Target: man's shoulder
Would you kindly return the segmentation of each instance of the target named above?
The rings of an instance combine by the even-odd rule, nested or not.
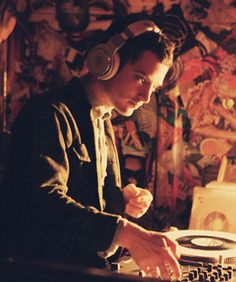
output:
[[[35,117],[35,118],[44,116],[53,115],[56,113],[68,118],[76,118],[76,120],[84,120],[89,118],[90,114],[91,106],[89,103],[85,93],[77,78],[71,81],[66,85],[62,87],[51,89],[48,91],[34,96],[29,99],[22,108],[17,116],[25,119]]]
[[[80,84],[79,80],[78,78],[74,78],[65,85],[59,87],[51,88],[51,89],[41,93],[33,96],[25,103],[31,107],[40,107],[44,106],[45,107],[55,105],[70,105],[74,103],[78,104],[79,103],[83,101],[84,103],[84,91]]]

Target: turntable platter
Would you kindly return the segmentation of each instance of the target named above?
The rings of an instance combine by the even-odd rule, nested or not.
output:
[[[180,249],[179,248],[180,256],[180,260],[193,261],[198,261],[213,263],[223,263],[232,264],[236,265],[236,234],[226,232],[222,232],[206,230],[180,230],[176,231],[166,232],[166,234],[169,238],[174,239],[179,243]]]

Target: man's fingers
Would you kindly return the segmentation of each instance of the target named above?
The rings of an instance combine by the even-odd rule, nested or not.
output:
[[[142,195],[137,196],[134,198],[130,199],[130,201],[129,202],[135,205],[138,204],[136,205],[144,203],[150,204],[151,203],[153,198],[148,194],[143,194],[145,195],[140,194]]]
[[[145,272],[145,276],[147,277],[158,278],[160,277],[160,272],[159,267],[155,266],[156,267],[148,267]]]
[[[147,208],[138,208],[135,206],[128,204],[126,207],[126,213],[131,216],[137,218],[141,217],[147,210]]]
[[[124,190],[125,196],[131,197],[129,196],[138,196],[140,193],[140,189],[138,188],[133,184],[128,184],[125,188],[124,186]]]
[[[172,280],[176,280],[180,279],[181,275],[181,269],[176,258],[172,255],[172,259],[171,260],[169,256],[168,259],[169,260],[163,260],[164,263],[163,268],[164,269],[165,269],[163,277],[164,277],[164,279],[168,280],[168,279],[172,281]]]
[[[161,259],[156,256],[152,256],[140,262],[140,266],[144,272],[146,277],[160,278],[167,281],[175,281],[181,278],[181,270],[179,266],[178,262],[173,256],[169,257],[169,256],[165,259]]]
[[[139,201],[152,201],[153,197],[150,191],[149,190],[137,187],[133,184],[128,184],[123,190],[124,195],[126,198],[130,198],[130,200],[135,199],[139,199]]]

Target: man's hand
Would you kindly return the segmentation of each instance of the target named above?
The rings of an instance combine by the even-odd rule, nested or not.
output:
[[[139,218],[144,215],[147,211],[153,199],[153,198],[152,194],[148,190],[136,187],[134,184],[129,184],[123,188],[123,195],[125,200],[126,206],[125,212],[129,215],[135,218]]]
[[[179,256],[178,251],[178,245],[176,241],[170,239],[163,233],[152,231],[147,230],[141,227],[134,223],[128,221],[125,226],[121,230],[117,239],[118,245],[124,247],[128,249],[132,257],[136,263],[145,274],[147,276],[156,278],[160,278],[164,280],[175,281],[180,279],[181,275],[181,270],[178,261]]]

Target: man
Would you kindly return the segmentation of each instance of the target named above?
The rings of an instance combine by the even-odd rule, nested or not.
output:
[[[104,258],[114,253],[118,247],[127,248],[139,267],[148,275],[165,279],[180,278],[180,268],[178,263],[177,244],[162,233],[146,230],[124,218],[124,214],[137,218],[143,215],[149,207],[152,197],[149,191],[139,188],[132,184],[121,188],[119,165],[110,118],[112,109],[125,116],[129,116],[144,103],[148,103],[153,92],[162,85],[166,74],[171,66],[173,57],[173,47],[153,22],[144,20],[134,22],[132,18],[123,18],[112,25],[106,34],[107,39],[87,53],[88,73],[79,79],[72,79],[67,86],[40,95],[28,102],[19,114],[12,128],[12,150],[3,188],[2,218],[4,229],[1,252],[7,255],[49,261],[60,261],[88,267],[105,267]]]

